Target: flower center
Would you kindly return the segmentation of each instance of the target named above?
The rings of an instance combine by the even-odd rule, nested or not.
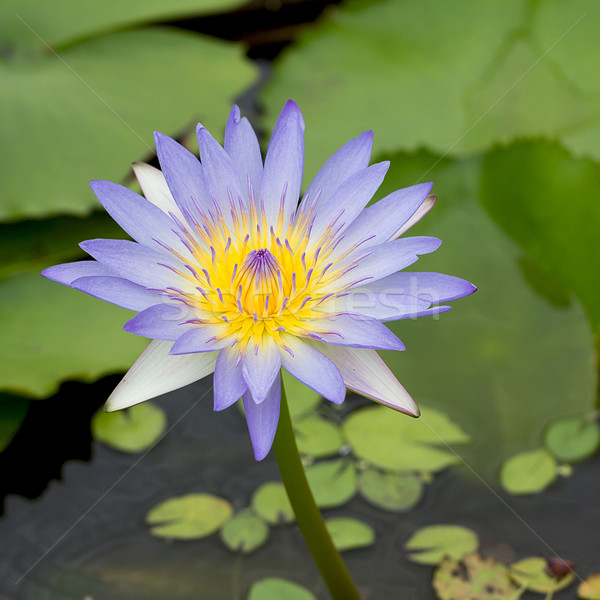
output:
[[[241,304],[249,314],[270,314],[277,304],[282,290],[282,268],[276,257],[266,247],[258,250],[253,250],[247,254],[237,275],[234,279],[234,289],[238,291]]]

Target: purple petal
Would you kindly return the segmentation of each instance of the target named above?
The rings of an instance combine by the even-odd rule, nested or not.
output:
[[[288,223],[297,206],[302,182],[304,163],[304,121],[300,110],[296,104],[290,100],[284,106],[276,124],[271,138],[265,160],[260,198],[264,201],[268,223],[274,225],[277,221],[282,197],[285,192],[285,198],[283,206],[284,216],[284,224]]]
[[[176,260],[168,256],[128,240],[116,240],[96,239],[80,243],[80,247],[107,268],[113,271],[112,275],[116,274],[133,282],[148,288],[161,289],[169,286],[177,287],[182,284],[183,279],[170,269],[184,269]]]
[[[230,193],[234,200],[245,197],[241,190],[247,187],[246,181],[240,183],[237,172],[229,155],[213,137],[203,125],[197,124],[197,137],[203,169],[205,185],[210,198],[217,202],[223,214],[227,218],[230,214]]]
[[[364,258],[358,260],[357,265],[339,278],[336,283],[340,288],[360,281],[365,282],[361,285],[381,279],[412,264],[418,260],[418,256],[432,252],[439,248],[441,242],[438,238],[422,236],[403,238],[384,243],[373,247],[363,254]]]
[[[231,111],[226,127],[224,143],[225,150],[231,158],[236,169],[243,190],[247,190],[249,180],[253,188],[256,197],[260,196],[263,167],[261,152],[257,138],[249,121],[245,117],[240,119],[240,109],[234,105]]]
[[[371,166],[359,171],[350,177],[342,184],[337,189],[327,200],[319,202],[310,235],[312,240],[318,240],[329,225],[335,223],[333,230],[343,225],[342,231],[354,221],[371,199],[381,184],[389,168],[390,163],[386,161]]]
[[[163,173],[158,169],[148,164],[140,162],[133,162],[132,168],[144,195],[146,199],[167,214],[172,213],[183,223],[185,220],[170,191]]]
[[[168,353],[172,344],[165,341],[153,340],[132,366],[113,392],[106,403],[106,411],[113,411],[129,407],[139,403],[182,387],[194,382],[213,372],[217,358],[217,352],[198,355],[172,356]]]
[[[158,132],[154,132],[157,153],[162,171],[172,195],[183,214],[197,215],[197,205],[209,208],[211,206],[204,182],[203,171],[199,159],[182,146],[170,138]]]
[[[281,387],[280,376],[278,374],[265,400],[259,404],[254,401],[250,392],[246,392],[243,396],[243,403],[249,431],[254,451],[255,459],[259,461],[264,459],[270,450],[276,433],[279,417],[281,393]]]
[[[334,317],[317,319],[311,322],[315,329],[327,332],[318,334],[322,341],[337,345],[361,348],[368,348],[386,350],[404,350],[406,346],[388,328],[377,320],[362,316],[354,317],[350,315],[339,315]]]
[[[360,394],[412,416],[419,416],[420,412],[416,404],[405,389],[397,380],[385,363],[374,350],[343,347],[325,344],[317,342],[310,343],[328,357],[338,366],[347,387]]]
[[[334,153],[326,162],[310,184],[301,205],[309,204],[319,195],[317,206],[328,201],[331,195],[337,190],[340,185],[357,172],[368,166],[372,149],[373,135],[372,131],[366,131],[359,135],[356,139],[352,139]]]
[[[146,289],[127,280],[115,277],[97,276],[87,276],[76,279],[72,284],[72,287],[100,299],[131,310],[138,311],[142,311],[160,302],[161,299],[157,292]]]
[[[344,400],[346,391],[342,377],[336,365],[316,349],[292,335],[283,334],[281,338],[288,350],[280,349],[281,364],[290,374],[316,392],[334,403],[339,404]]]
[[[242,373],[253,398],[256,403],[261,403],[265,399],[269,392],[275,379],[278,375],[281,365],[281,361],[277,347],[275,342],[270,335],[264,335],[259,346],[255,347],[250,343],[246,349],[242,363]]]
[[[94,260],[83,260],[76,262],[61,264],[49,267],[42,271],[41,275],[53,281],[69,286],[77,279],[90,276],[107,276],[114,277],[116,273],[105,266]]]
[[[209,352],[222,349],[226,346],[231,344],[231,340],[227,339],[214,339],[224,333],[225,328],[218,325],[206,324],[208,325],[197,325],[187,331],[176,341],[171,350],[171,354],[176,355],[181,354]]]
[[[119,226],[135,240],[144,245],[162,253],[167,251],[155,241],[157,239],[180,252],[187,252],[185,247],[172,229],[176,226],[172,219],[161,210],[141,196],[129,189],[113,182],[101,180],[90,181],[90,187],[102,205]]]
[[[381,244],[399,236],[404,225],[419,211],[420,207],[426,205],[428,211],[433,205],[425,201],[433,185],[432,183],[424,183],[398,190],[366,208],[344,232],[344,238],[337,248],[336,254],[339,255],[344,252],[354,244],[365,240],[369,240],[362,247]]]
[[[187,312],[184,306],[176,306],[165,304],[157,304],[144,310],[126,323],[123,328],[126,331],[144,337],[169,341],[175,341],[188,330],[191,324],[183,323],[188,317]]]
[[[217,359],[214,377],[214,410],[219,411],[223,410],[235,403],[247,391],[248,387],[243,376],[241,362],[237,364],[239,353],[236,348],[225,347],[221,350]]]

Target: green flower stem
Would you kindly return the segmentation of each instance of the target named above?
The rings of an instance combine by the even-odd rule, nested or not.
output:
[[[281,397],[281,411],[273,448],[283,483],[295,514],[297,523],[302,533],[309,550],[334,600],[361,600],[359,593],[339,553],[333,543],[310,489],[297,447],[284,387],[282,382]]]

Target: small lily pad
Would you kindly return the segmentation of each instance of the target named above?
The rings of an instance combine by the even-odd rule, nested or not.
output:
[[[295,516],[283,484],[279,482],[268,482],[261,485],[254,493],[251,502],[252,507],[260,517],[270,524],[275,525],[282,523],[289,523],[293,521]]]
[[[146,402],[134,406],[128,409],[111,413],[107,413],[102,409],[96,412],[91,422],[92,433],[95,439],[111,447],[124,452],[133,453],[141,452],[151,447],[161,436],[165,431],[167,420],[163,410],[150,402]]]
[[[511,578],[518,584],[525,587],[529,590],[540,593],[552,593],[563,589],[572,583],[574,578],[574,574],[571,570],[561,578],[555,578],[548,574],[546,560],[541,557],[529,557],[510,565],[509,572]]]
[[[334,423],[316,415],[314,415],[294,422],[294,429],[296,433],[296,440],[299,451],[303,454],[318,458],[329,456],[336,454],[342,446],[344,442],[340,428]]]
[[[589,575],[579,586],[577,592],[578,597],[583,600],[600,600],[600,572]]]
[[[252,552],[257,549],[265,543],[269,534],[269,528],[267,524],[250,510],[246,510],[239,513],[225,523],[221,530],[220,535],[222,541],[226,547],[235,552],[240,552],[246,554]]]
[[[339,551],[343,551],[365,547],[372,545],[375,541],[375,533],[371,526],[359,520],[353,518],[337,517],[326,520],[326,526],[328,531],[331,536],[335,546]]]
[[[441,600],[452,600],[458,598],[467,598],[471,600],[504,600],[515,599],[514,595],[517,589],[509,577],[507,568],[492,558],[484,558],[477,554],[468,554],[460,563],[454,559],[446,556],[434,572],[433,584],[437,597]]]
[[[405,549],[409,551],[409,559],[420,564],[437,565],[446,557],[458,560],[476,551],[479,543],[477,535],[471,530],[464,527],[452,525],[436,525],[423,528],[415,532],[405,544]]]
[[[552,453],[557,460],[568,462],[576,462],[590,457],[597,451],[600,444],[600,431],[596,422],[591,422],[584,417],[567,417],[554,422],[546,429],[544,437],[544,444],[547,450]]]
[[[233,511],[231,504],[225,499],[209,494],[195,493],[172,498],[160,503],[149,511],[146,517],[147,524],[151,526],[151,533],[158,537],[187,540],[204,538],[216,532],[231,518]]]
[[[307,589],[295,583],[279,578],[267,578],[254,583],[250,589],[248,600],[281,600],[285,597],[285,600],[316,600],[316,597]]]
[[[367,469],[360,474],[359,481],[359,490],[362,497],[375,506],[392,512],[408,510],[417,504],[422,496],[423,486],[421,479],[415,473],[385,473],[372,469]]]
[[[318,394],[288,373],[284,369],[282,372],[282,384],[285,389],[289,408],[292,419],[300,418],[314,411],[320,403],[321,398]]]
[[[317,505],[321,508],[329,508],[342,505],[349,501],[355,494],[357,490],[357,479],[356,470],[352,462],[342,459],[320,462],[311,466],[306,469],[306,475]]]
[[[500,474],[500,479],[503,487],[510,493],[519,495],[537,493],[547,488],[555,479],[557,475],[557,466],[554,457],[547,451],[542,449],[520,453],[508,459],[502,466]]]

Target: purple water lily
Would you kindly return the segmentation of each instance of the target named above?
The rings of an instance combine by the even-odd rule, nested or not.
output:
[[[429,211],[435,202],[430,182],[400,189],[365,209],[384,178],[390,163],[369,164],[373,134],[367,131],[347,143],[327,160],[300,200],[304,155],[304,122],[298,106],[289,100],[279,115],[264,162],[252,127],[234,105],[227,123],[223,148],[201,124],[196,128],[201,160],[164,134],[154,134],[161,171],[143,163],[133,167],[145,197],[110,181],[93,181],[90,186],[106,210],[134,241],[95,239],[80,245],[94,260],[53,266],[42,272],[45,277],[139,313],[124,325],[126,331],[153,339],[108,399],[107,410],[123,409],[186,385],[214,372],[214,409],[223,410],[242,398],[256,460],[262,460],[271,449],[279,417],[281,367],[334,404],[343,402],[347,388],[401,411],[418,417],[418,407],[375,351],[405,349],[402,343],[382,322],[440,313],[451,307],[439,304],[471,294],[476,288],[464,279],[430,272],[398,272],[439,247],[441,241],[432,237],[400,237]]]

